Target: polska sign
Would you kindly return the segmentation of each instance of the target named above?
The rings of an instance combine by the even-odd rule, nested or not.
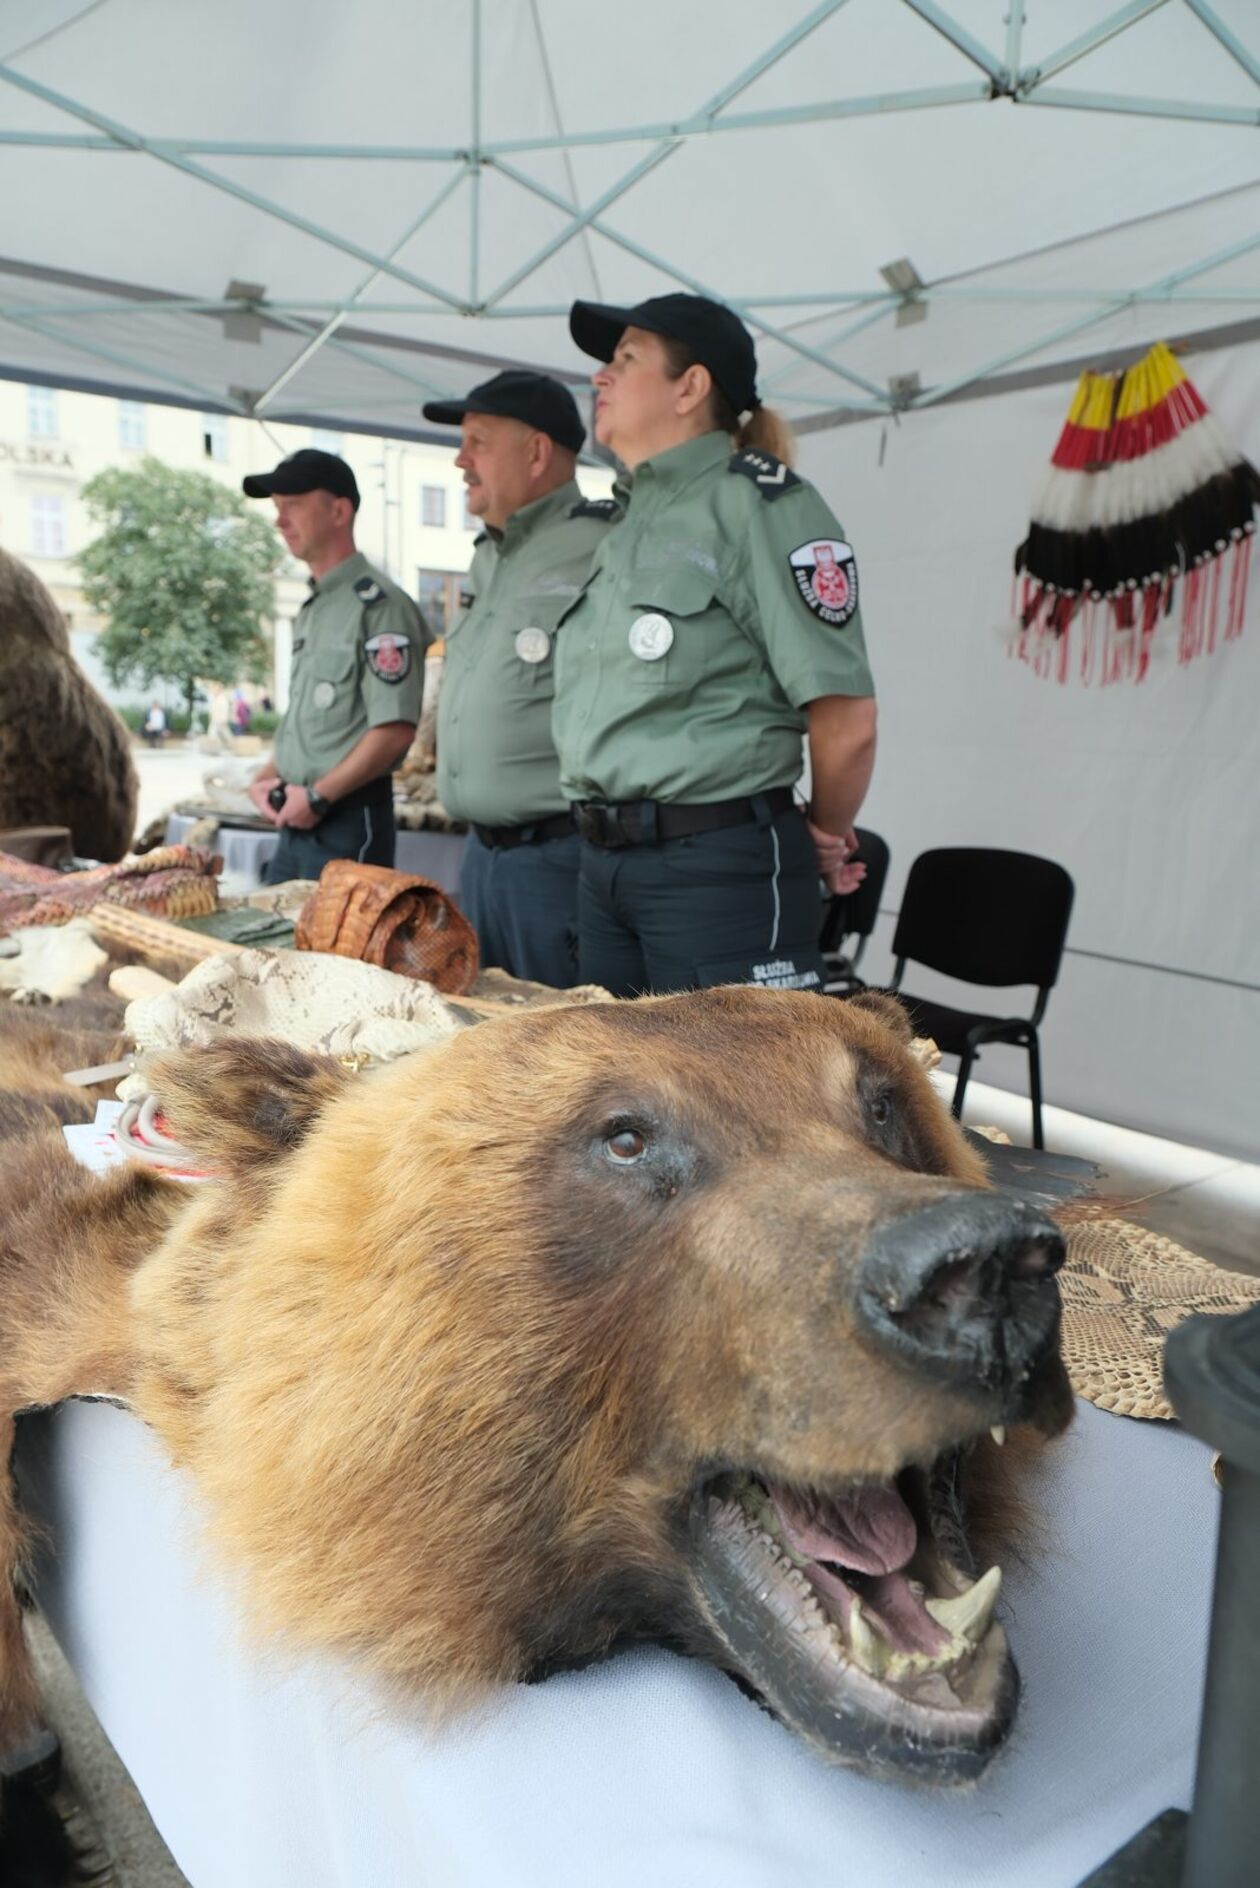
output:
[[[0,461],[25,466],[72,470],[72,461],[68,449],[58,444],[18,444],[0,441]]]

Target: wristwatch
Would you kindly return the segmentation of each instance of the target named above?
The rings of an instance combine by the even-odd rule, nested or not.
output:
[[[331,809],[332,803],[312,784],[307,788],[308,802],[311,810],[317,817],[322,819]]]

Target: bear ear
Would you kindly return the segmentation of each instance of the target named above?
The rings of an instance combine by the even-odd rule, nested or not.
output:
[[[213,1172],[245,1172],[297,1147],[323,1109],[341,1093],[349,1077],[335,1060],[302,1052],[279,1040],[246,1038],[182,1051],[158,1058],[148,1072],[168,1133]]]
[[[908,1009],[898,996],[890,992],[874,989],[864,989],[845,999],[850,1008],[862,1010],[891,1031],[899,1040],[907,1044],[914,1039],[915,1033]]]

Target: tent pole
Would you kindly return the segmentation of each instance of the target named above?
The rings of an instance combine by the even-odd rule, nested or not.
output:
[[[1051,54],[1038,65],[1013,75],[1017,96],[1022,97],[1045,80],[1096,49],[1146,16],[1166,4],[1168,0],[1130,0],[1127,4]]]
[[[1260,61],[1245,48],[1237,37],[1204,0],[1186,0],[1186,4],[1207,29],[1218,41],[1256,84],[1260,86]]]

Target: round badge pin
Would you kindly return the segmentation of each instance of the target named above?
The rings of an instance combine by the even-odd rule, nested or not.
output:
[[[550,652],[551,640],[547,632],[540,627],[528,626],[518,631],[514,640],[515,652],[522,661],[532,665],[542,662]]]
[[[313,692],[313,701],[315,706],[321,709],[329,707],[334,702],[336,691],[334,684],[328,681],[322,681],[317,684]]]
[[[639,616],[631,626],[628,639],[631,652],[639,659],[645,661],[655,661],[665,656],[673,645],[675,634],[672,623],[666,616],[654,612]]]

